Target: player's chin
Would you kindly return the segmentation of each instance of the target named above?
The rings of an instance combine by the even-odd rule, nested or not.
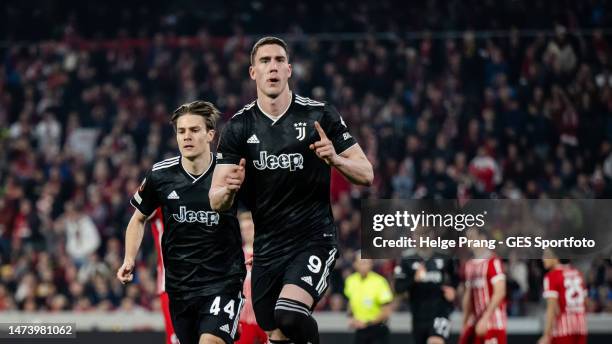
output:
[[[203,153],[192,150],[182,150],[181,153],[182,156],[187,159],[192,159],[197,157],[201,155]]]
[[[264,91],[265,95],[270,98],[277,98],[280,94],[282,90],[281,88],[273,87],[267,87]]]

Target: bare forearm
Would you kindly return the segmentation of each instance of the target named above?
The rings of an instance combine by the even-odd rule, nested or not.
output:
[[[556,305],[549,300],[547,303],[546,319],[545,320],[543,335],[547,336],[551,336],[553,324],[556,313]]]
[[[339,155],[334,159],[333,166],[340,172],[352,183],[359,185],[370,186],[373,181],[373,169],[371,163],[366,159],[350,159]]]
[[[463,317],[463,324],[466,324],[472,312],[470,295],[470,291],[468,287],[464,292],[463,301],[462,299]]]
[[[211,208],[216,211],[225,211],[229,209],[232,205],[235,197],[235,193],[230,191],[226,186],[217,186],[219,187],[214,187],[210,189],[209,195]]]
[[[505,296],[505,288],[495,288],[492,296],[491,300],[487,306],[484,313],[483,312],[482,318],[487,318],[491,316],[496,308],[498,307],[503,300]]]
[[[126,231],[125,246],[125,256],[124,261],[134,262],[143,238],[144,234],[144,221],[141,221],[133,216],[129,223]]]
[[[384,322],[388,320],[390,317],[392,313],[393,308],[391,303],[382,307],[381,312],[375,319],[370,322],[373,324],[379,324]]]

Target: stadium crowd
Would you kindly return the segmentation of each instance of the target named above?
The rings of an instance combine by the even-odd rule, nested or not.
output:
[[[459,198],[612,198],[612,73],[610,36],[601,29],[585,35],[574,34],[574,28],[603,26],[608,15],[603,2],[593,1],[587,6],[568,10],[569,24],[547,26],[554,34],[526,35],[514,28],[507,35],[483,37],[476,31],[462,31],[459,37],[442,38],[427,30],[418,38],[377,38],[367,33],[345,40],[307,38],[308,27],[278,27],[294,34],[297,39],[290,42],[290,61],[293,66],[292,86],[296,93],[335,104],[375,167],[375,182],[372,188],[352,187],[335,173],[331,194],[342,253],[335,267],[330,293],[318,307],[323,310],[344,310],[343,282],[352,270],[351,263],[359,244],[360,218],[359,201],[364,198]],[[256,96],[247,74],[252,39],[244,34],[252,25],[269,30],[276,29],[237,21],[229,33],[197,29],[189,39],[181,39],[171,27],[184,18],[165,15],[154,32],[119,31],[113,40],[83,39],[75,23],[64,25],[60,40],[10,45],[2,49],[0,80],[0,310],[53,311],[116,310],[138,312],[159,308],[155,286],[155,254],[150,236],[146,236],[135,283],[124,288],[114,277],[123,256],[123,232],[133,210],[128,201],[152,163],[177,154],[176,140],[168,122],[171,111],[179,104],[199,98],[214,102],[223,112],[225,120]],[[527,303],[540,301],[543,269],[539,261],[510,258],[507,263],[511,315],[525,314]],[[459,28],[472,25],[453,18],[447,28],[440,16],[421,16],[435,22],[420,20],[405,28],[394,15],[386,28],[366,24],[384,15],[363,4],[343,27],[354,31]],[[609,257],[600,257],[585,272],[589,293],[589,312],[612,312],[612,263]],[[508,17],[493,13],[489,21],[471,27],[494,29],[506,27],[493,19]],[[391,278],[394,261],[379,262],[376,270]],[[538,27],[537,12],[523,18],[525,27]],[[306,2],[299,2],[294,11],[312,12]],[[341,13],[343,6],[329,6],[329,16]],[[485,2],[481,10],[487,14],[494,2]],[[452,2],[460,10],[469,12],[470,6]],[[432,14],[441,4],[429,0]],[[324,22],[328,32],[339,31],[330,23]]]

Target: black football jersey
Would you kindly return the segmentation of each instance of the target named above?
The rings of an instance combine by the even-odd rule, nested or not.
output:
[[[453,303],[446,300],[443,295],[442,286],[449,286],[456,287],[458,283],[455,273],[455,262],[447,256],[440,253],[433,253],[430,257],[424,258],[414,250],[408,250],[403,253],[400,263],[395,268],[395,289],[397,293],[408,292],[411,311],[415,322],[429,322],[438,317],[448,317],[454,308]],[[415,274],[421,265],[425,270],[425,274],[420,282],[415,282]]]
[[[164,230],[161,240],[162,255],[165,269],[165,285],[167,293],[175,298],[186,299],[197,296],[209,296],[221,293],[236,293],[240,290],[246,273],[239,226],[236,216],[236,206],[221,214],[211,209],[208,196],[215,164],[214,156],[211,156],[211,165],[201,176],[194,176],[185,171],[180,162],[181,157],[175,157],[156,163],[147,174],[141,185],[129,202],[148,218],[159,206],[163,211]]]
[[[255,264],[265,265],[272,264],[277,258],[287,256],[308,245],[323,242],[335,244],[335,230],[330,201],[330,167],[313,152],[308,146],[320,139],[313,122],[318,121],[339,154],[356,144],[340,114],[330,105],[293,94],[291,103],[286,112],[275,121],[261,110],[256,101],[247,105],[233,116],[226,125],[220,138],[217,155],[218,164],[238,164],[241,158],[246,158],[245,180],[241,188],[240,197],[252,212],[255,226],[254,257]]]

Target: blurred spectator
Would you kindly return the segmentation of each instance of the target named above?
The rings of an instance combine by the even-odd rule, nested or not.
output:
[[[508,307],[508,314],[511,316],[519,316],[525,314],[523,307],[524,307],[524,299],[529,289],[528,272],[528,268],[526,263],[519,259],[519,253],[515,250],[510,253],[510,255],[506,270],[508,278],[507,283],[507,294],[509,298]]]
[[[478,152],[469,165],[469,170],[471,174],[475,179],[476,183],[476,187],[480,193],[490,193],[494,191],[497,185],[501,183],[502,179],[501,171],[496,161],[492,157],[488,155],[484,147],[479,147]]]
[[[86,258],[97,250],[100,245],[100,236],[96,227],[90,217],[82,212],[80,207],[68,201],[65,206],[65,213],[63,218],[58,224],[66,232],[66,250],[77,266],[81,266],[86,262]]]

